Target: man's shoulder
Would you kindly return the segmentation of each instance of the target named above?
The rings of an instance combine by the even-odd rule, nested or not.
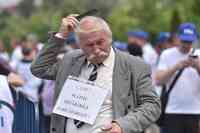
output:
[[[142,58],[135,56],[129,54],[124,52],[118,51],[116,53],[120,58],[121,62],[125,64],[131,68],[132,69],[133,69],[137,71],[137,70],[141,71],[140,70],[149,68],[150,66],[146,63],[145,62]]]
[[[169,48],[163,51],[161,55],[164,56],[162,55],[166,56],[169,56],[173,54],[177,53],[177,47],[171,47],[173,48]]]

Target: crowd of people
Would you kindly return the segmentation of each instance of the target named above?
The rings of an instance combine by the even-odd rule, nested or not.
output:
[[[199,133],[200,131],[200,51],[198,48],[198,37],[199,33],[194,23],[182,23],[177,30],[177,33],[164,32],[160,32],[153,43],[150,42],[150,37],[149,33],[141,29],[127,31],[127,42],[116,41],[112,41],[112,33],[104,20],[97,17],[87,17],[80,21],[79,31],[74,30],[76,21],[71,15],[65,21],[70,22],[71,29],[66,32],[61,25],[61,30],[57,33],[50,33],[48,44],[44,44],[40,42],[35,34],[30,34],[20,40],[12,39],[11,44],[13,49],[10,55],[6,50],[2,39],[0,42],[0,132],[9,133],[80,133],[100,133],[99,128],[103,124],[102,121],[115,118],[111,124],[105,125],[112,128],[104,131],[110,133],[128,133],[143,132],[144,128],[149,133]],[[56,100],[60,92],[61,87],[68,75],[72,74],[77,75],[76,71],[76,66],[69,66],[72,57],[81,56],[80,49],[84,51],[89,63],[102,64],[97,74],[101,76],[95,77],[96,82],[110,89],[109,94],[103,104],[94,127],[86,124],[76,129],[76,125],[73,119],[68,119],[67,124],[63,124],[65,118],[51,113]],[[120,101],[111,96],[118,91],[112,90],[112,88],[117,86],[122,87],[129,87],[135,90],[137,100],[135,101],[135,97],[126,92],[126,88],[118,93]],[[133,80],[126,77],[128,73],[133,73],[135,88],[126,84],[127,80]],[[83,70],[78,77],[90,79],[91,76],[86,73],[92,70],[85,70],[87,66],[83,66]],[[130,66],[138,68],[129,68],[124,71],[124,60],[126,60]],[[159,132],[154,129],[147,129],[151,124],[159,126]],[[118,71],[121,71],[121,77],[115,70],[115,66],[118,60]],[[90,56],[90,53],[97,51],[97,58]],[[112,43],[110,47],[103,45],[107,43]],[[94,31],[100,29],[106,33]],[[121,54],[115,51],[122,51],[125,55]],[[147,68],[151,67],[151,75]],[[121,102],[125,104],[124,106],[117,104]],[[162,118],[157,121],[160,113]],[[113,78],[109,75],[116,75]],[[107,82],[102,78],[106,77]],[[74,65],[82,64],[79,62]],[[159,96],[161,100],[161,106],[160,103]],[[58,44],[63,43],[63,45]]]

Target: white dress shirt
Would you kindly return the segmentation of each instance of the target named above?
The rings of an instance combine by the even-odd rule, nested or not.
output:
[[[113,117],[112,108],[112,79],[114,63],[115,55],[114,51],[111,47],[111,51],[109,56],[108,57],[98,69],[97,71],[98,73],[97,78],[94,82],[103,88],[109,89],[109,92],[106,97],[101,107],[94,124],[93,125],[85,124],[80,128],[78,130],[74,124],[74,120],[70,119],[67,120],[66,128],[66,132],[69,133],[101,133],[101,129],[104,125],[105,124],[111,121],[112,121]],[[89,63],[85,63],[87,64],[82,68],[81,73],[79,76],[81,78],[88,79],[93,69]]]

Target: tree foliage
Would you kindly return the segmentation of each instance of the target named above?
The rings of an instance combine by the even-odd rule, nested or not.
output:
[[[74,13],[81,13],[86,11],[90,9],[96,8],[100,11],[98,15],[106,19],[110,25],[113,32],[113,36],[115,40],[122,40],[126,41],[127,36],[126,35],[127,31],[134,29],[143,29],[151,33],[153,38],[158,32],[163,31],[176,31],[177,26],[182,22],[188,21],[193,22],[199,27],[200,25],[200,8],[197,6],[200,5],[200,0],[175,0],[177,1],[169,0],[81,0],[43,0],[43,5],[39,7],[34,7],[32,0],[24,0],[18,7],[16,13],[12,14],[6,13],[4,12],[0,13],[0,38],[2,38],[7,42],[12,36],[20,38],[31,32],[36,33],[39,37],[41,41],[45,42],[47,39],[47,32],[51,30],[56,31],[59,27],[61,18],[69,14]]]

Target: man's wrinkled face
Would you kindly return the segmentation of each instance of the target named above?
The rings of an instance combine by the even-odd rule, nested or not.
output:
[[[82,49],[86,56],[89,61],[95,64],[99,64],[103,62],[109,55],[111,47],[111,40],[108,35],[107,33],[102,30],[99,30],[101,31],[97,31],[88,33],[81,33],[79,34],[80,44],[80,48]]]

